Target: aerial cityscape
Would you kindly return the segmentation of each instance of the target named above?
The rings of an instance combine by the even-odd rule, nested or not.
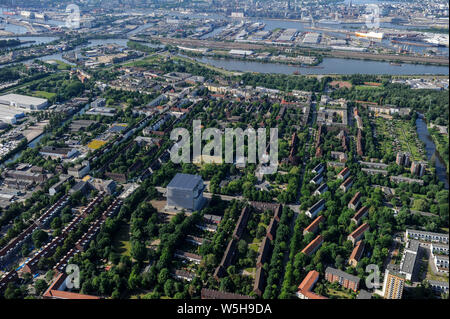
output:
[[[449,300],[449,1],[443,0],[0,0],[0,299],[180,299],[185,300],[238,299],[256,308],[245,308],[246,313],[271,313],[269,300],[290,299],[301,305],[307,299],[404,299]],[[210,313],[211,308],[194,308],[187,303],[177,313]]]

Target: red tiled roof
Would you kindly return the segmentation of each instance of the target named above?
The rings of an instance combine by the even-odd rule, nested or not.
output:
[[[370,226],[366,223],[363,224],[355,230],[348,236],[350,236],[354,238],[358,237],[361,233],[365,232],[369,227]]]
[[[59,273],[55,281],[54,281],[43,295],[45,299],[53,298],[58,299],[101,299],[100,297],[82,294],[65,291],[59,290],[58,289],[63,283],[67,276],[65,273]]]
[[[316,231],[315,230],[324,219],[323,215],[320,215],[322,216],[318,216],[306,229],[305,227],[305,231],[310,232]]]
[[[346,173],[348,173],[346,172],[350,170],[346,167],[342,169],[338,174],[340,176],[342,176]]]
[[[354,218],[357,222],[363,215],[365,215],[368,209],[368,207],[367,206],[363,206],[363,207],[359,209],[357,213],[355,213],[354,217],[353,215],[353,220]]]
[[[87,295],[76,293],[65,291],[54,290],[50,290],[44,297],[50,298],[63,299],[75,299],[73,300],[80,299],[84,300],[86,299],[90,299],[94,300],[101,299],[100,297],[89,295]]]
[[[350,260],[354,260],[359,261],[359,259],[360,259],[364,249],[364,245],[361,239],[360,241],[358,241],[350,256]]]
[[[318,245],[322,244],[323,240],[323,237],[320,235],[318,235],[315,239],[310,242],[302,251],[303,254],[309,255]]]
[[[319,273],[317,271],[313,270],[307,274],[307,275],[301,283],[298,288],[299,292],[307,297],[307,298],[312,299],[329,299],[325,297],[311,292],[313,288],[319,277]]]
[[[350,204],[354,204],[360,199],[361,195],[361,193],[359,192],[357,192],[350,201]]]

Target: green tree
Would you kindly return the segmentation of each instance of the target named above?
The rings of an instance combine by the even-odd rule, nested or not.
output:
[[[37,230],[32,233],[32,239],[33,243],[36,248],[41,247],[44,242],[47,241],[48,237],[48,234],[44,231],[40,229]]]
[[[48,286],[45,280],[42,279],[38,279],[35,283],[34,287],[37,295],[40,295],[46,290]]]

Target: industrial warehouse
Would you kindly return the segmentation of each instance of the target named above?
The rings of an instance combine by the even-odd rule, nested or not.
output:
[[[8,94],[6,95],[0,96],[0,122],[11,124],[15,124],[17,120],[25,116],[24,112],[36,111],[41,110],[48,106],[48,100],[46,99],[39,98],[16,94]]]

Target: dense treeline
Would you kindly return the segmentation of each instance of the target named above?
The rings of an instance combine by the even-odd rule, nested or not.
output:
[[[311,78],[307,77],[293,76],[281,74],[270,74],[250,73],[246,73],[241,76],[238,79],[243,85],[260,86],[273,89],[277,89],[285,91],[299,90],[312,91],[314,92],[323,91],[325,85],[327,80],[323,79],[324,80],[319,81],[314,77]]]
[[[384,81],[383,86],[378,89],[367,90],[363,90],[343,88],[335,91],[330,96],[334,98],[344,98],[348,100],[356,100],[374,102],[384,105],[389,104],[401,107],[407,107],[424,114],[427,120],[439,125],[448,125],[449,109],[449,97],[447,91],[442,91],[419,89],[412,89],[408,86],[401,84],[394,84]],[[358,75],[352,75],[351,79],[357,78],[356,83],[364,81],[376,80],[372,77],[365,76],[361,79]]]
[[[10,39],[6,40],[0,40],[0,49],[11,47],[17,46],[21,44],[21,41],[16,39]]]
[[[267,279],[267,284],[263,296],[264,299],[272,299],[277,298],[280,291],[280,285],[284,274],[283,263],[285,254],[288,249],[288,244],[290,236],[290,223],[293,216],[294,212],[285,206],[282,213],[278,227],[277,225],[276,237],[273,243],[273,250],[270,262],[267,268],[266,264],[268,276]]]

